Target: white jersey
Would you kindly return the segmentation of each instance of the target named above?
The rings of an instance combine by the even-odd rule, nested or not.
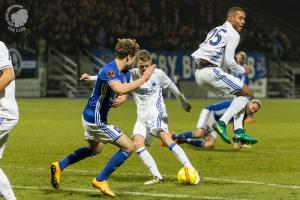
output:
[[[19,115],[18,108],[15,98],[15,82],[13,79],[7,86],[4,90],[0,91],[0,116],[1,118],[12,119],[19,119]],[[3,42],[0,41],[0,71],[8,67],[12,67],[12,64],[10,58],[9,52],[6,46]]]
[[[165,105],[162,94],[162,90],[167,88],[172,82],[170,78],[160,69],[155,69],[154,73],[151,75],[150,79],[135,90],[131,92],[132,95],[137,106],[137,119],[142,122],[148,121],[150,119],[155,118],[159,115],[167,116]],[[134,81],[141,77],[138,68],[136,68],[131,70],[131,81]]]
[[[191,55],[199,65],[200,59],[204,59],[220,67],[223,65],[227,67],[234,73],[238,75],[245,73],[244,67],[238,65],[234,59],[235,51],[240,39],[239,33],[236,31],[230,23],[226,21],[223,25],[215,28],[209,32],[204,42],[200,44],[199,49],[197,50]]]

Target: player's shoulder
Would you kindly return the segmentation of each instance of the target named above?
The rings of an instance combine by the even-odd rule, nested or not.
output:
[[[112,72],[116,73],[117,67],[114,65],[116,65],[114,61],[110,62],[106,64],[102,67],[102,69],[100,73],[103,73],[101,74],[106,73],[109,71],[114,71]]]
[[[118,73],[119,75],[118,69],[114,61],[110,62],[104,65],[101,69],[98,74],[98,77],[100,77],[100,79],[113,79],[117,77],[118,75],[119,77]]]
[[[152,74],[161,75],[166,75],[164,71],[161,69],[155,68],[154,73]]]

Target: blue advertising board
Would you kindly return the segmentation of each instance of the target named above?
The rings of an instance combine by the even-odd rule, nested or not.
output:
[[[179,51],[169,52],[161,51],[151,52],[153,63],[157,64],[157,67],[163,70],[167,75],[171,77],[175,74],[180,75],[181,81],[190,80],[194,80],[194,72],[196,68],[196,64],[193,60],[191,56],[190,56],[192,52],[186,51]],[[260,53],[249,53],[247,58],[247,62],[253,69],[251,74],[249,75],[249,79],[253,81],[267,76],[267,65],[265,55]],[[94,49],[94,54],[106,62],[114,58],[114,54],[112,50],[106,50]]]

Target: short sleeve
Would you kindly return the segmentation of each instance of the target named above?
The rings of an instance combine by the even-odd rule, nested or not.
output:
[[[108,66],[104,66],[101,71],[98,75],[98,80],[99,78],[103,81],[109,83],[114,81],[118,81],[121,82],[121,81],[120,77],[112,67]]]
[[[161,85],[163,89],[169,88],[168,87],[172,82],[172,80],[164,73],[166,72],[164,72],[160,69],[156,69],[158,74]]]
[[[9,52],[6,46],[3,42],[0,41],[0,70],[9,66],[13,66],[12,65],[10,57]]]

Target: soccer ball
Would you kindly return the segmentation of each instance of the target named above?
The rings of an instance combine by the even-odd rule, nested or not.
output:
[[[178,172],[178,181],[180,184],[193,185],[198,184],[200,182],[200,178],[199,174],[197,170],[191,167],[182,167]]]

